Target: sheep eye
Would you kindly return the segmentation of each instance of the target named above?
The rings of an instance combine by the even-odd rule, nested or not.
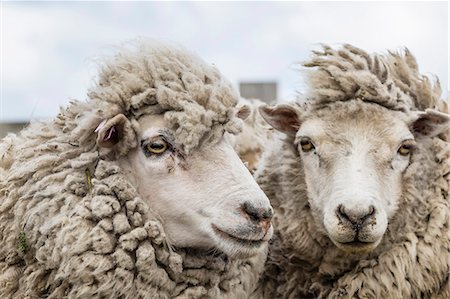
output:
[[[398,149],[398,153],[403,156],[408,156],[410,153],[412,148],[410,147],[412,146],[407,145],[403,145]]]
[[[405,157],[411,154],[411,153],[414,149],[416,146],[414,139],[407,139],[409,140],[404,140],[403,142],[398,149],[397,152],[400,155],[405,156]]]
[[[314,149],[315,148],[313,144],[310,139],[306,138],[305,138],[300,141],[300,145],[303,152],[308,152]]]
[[[164,153],[169,147],[169,145],[164,139],[160,138],[159,138],[149,142],[146,146],[145,144],[144,150],[149,154],[156,155],[160,155]]]

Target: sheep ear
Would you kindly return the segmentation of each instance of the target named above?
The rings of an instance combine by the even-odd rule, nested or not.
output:
[[[243,104],[245,105],[238,106],[238,110],[236,114],[237,117],[243,120],[246,120],[249,116],[251,113],[251,108],[247,105]]]
[[[293,106],[285,104],[280,104],[273,107],[270,107],[266,105],[260,107],[259,111],[264,120],[275,129],[290,136],[295,136],[300,126],[300,120],[299,111]]]
[[[410,130],[418,137],[434,137],[447,130],[450,130],[450,115],[445,113],[440,112],[432,109],[428,109],[424,112],[417,113],[414,119],[410,125]]]
[[[123,137],[124,130],[125,124],[129,121],[123,114],[119,114],[112,118],[113,119],[106,120],[99,124],[99,125],[95,131],[98,133],[97,144],[101,147],[107,148],[111,148],[115,146]]]

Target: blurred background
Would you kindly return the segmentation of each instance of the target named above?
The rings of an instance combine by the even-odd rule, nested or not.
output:
[[[232,82],[244,97],[256,97],[268,102],[293,100],[304,88],[302,73],[298,71],[298,63],[308,58],[311,50],[319,47],[320,43],[337,44],[350,43],[369,51],[399,50],[407,46],[417,59],[422,73],[438,76],[441,82],[444,98],[448,98],[449,78],[449,1],[353,2],[172,2],[25,2],[1,1],[1,61],[0,138],[10,131],[17,131],[31,120],[52,118],[57,114],[61,105],[67,105],[71,99],[85,100],[87,90],[96,74],[96,59],[110,53],[117,44],[141,36],[150,37],[180,43],[210,63],[214,63]]]

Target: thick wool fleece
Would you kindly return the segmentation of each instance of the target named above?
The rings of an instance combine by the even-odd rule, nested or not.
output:
[[[85,103],[74,102],[52,121],[32,124],[17,136],[10,136],[1,142],[0,221],[0,298],[244,298],[253,290],[263,266],[265,253],[248,260],[233,260],[219,254],[215,255],[180,249],[176,251],[170,248],[161,223],[152,212],[147,200],[142,199],[118,165],[117,159],[137,145],[136,135],[137,117],[146,114],[162,114],[175,130],[177,141],[187,154],[206,142],[214,142],[222,136],[224,131],[237,132],[241,124],[233,115],[238,96],[217,70],[181,49],[160,45],[137,44],[133,50],[125,50],[108,61],[100,72],[98,84],[89,92],[90,100]],[[100,150],[97,145],[95,129],[104,120],[110,119],[121,112],[128,118],[118,149]]]
[[[430,140],[418,140],[419,150],[413,154],[411,163],[404,175],[403,192],[396,215],[391,219],[386,233],[380,245],[372,252],[361,256],[347,254],[337,248],[316,226],[309,207],[302,163],[291,137],[280,137],[264,155],[262,164],[256,173],[257,181],[270,199],[275,210],[274,223],[276,232],[269,249],[269,255],[264,276],[260,281],[260,286],[254,297],[263,298],[450,298],[449,272],[450,268],[450,154],[449,131]],[[310,91],[305,97],[309,99],[302,104],[304,115],[313,110],[333,111],[333,106],[364,109],[365,105],[378,106],[380,110],[387,109],[402,111],[407,115],[411,111],[432,108],[448,112],[445,102],[439,100],[440,91],[438,83],[433,86],[429,79],[419,74],[414,57],[407,51],[402,54],[370,55],[359,49],[347,45],[337,51],[325,46],[323,52],[317,52],[305,66],[316,68],[310,71]]]

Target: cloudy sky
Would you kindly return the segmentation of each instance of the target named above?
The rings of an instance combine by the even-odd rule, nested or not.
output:
[[[319,43],[351,43],[369,51],[384,51],[407,46],[416,57],[423,73],[440,77],[445,97],[448,89],[449,41],[449,10],[447,1],[407,2],[193,2],[1,2],[1,90],[0,121],[14,121],[53,117],[58,111],[60,105],[65,105],[72,99],[84,100],[87,89],[96,73],[96,58],[110,51],[113,46],[139,36],[144,36],[177,42],[195,52],[207,61],[214,64],[237,86],[239,81],[277,81],[279,85],[278,98],[282,100],[291,100],[296,90],[302,90],[302,77],[295,69],[295,63],[307,59],[311,49],[317,48]]]

